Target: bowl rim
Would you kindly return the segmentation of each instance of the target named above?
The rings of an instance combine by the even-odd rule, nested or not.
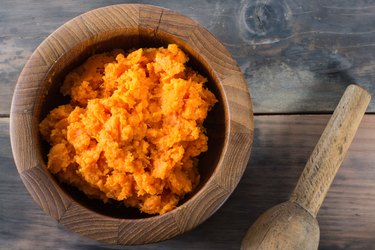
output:
[[[233,191],[241,178],[249,160],[253,139],[253,114],[250,94],[244,77],[236,62],[224,46],[209,32],[196,21],[169,9],[145,4],[118,4],[91,10],[72,19],[61,26],[43,41],[27,61],[17,81],[12,101],[10,119],[10,131],[13,156],[22,181],[36,202],[44,211],[70,230],[93,239],[108,243],[125,245],[144,244],[165,240],[190,230],[200,224],[208,218],[223,204]],[[227,122],[226,140],[217,166],[212,175],[200,190],[186,202],[166,214],[140,219],[127,219],[115,218],[94,212],[78,203],[64,192],[53,180],[38,152],[36,134],[33,128],[37,127],[37,121],[34,115],[36,107],[35,99],[43,94],[41,84],[55,63],[68,51],[85,39],[91,39],[105,32],[118,29],[139,30],[152,34],[175,37],[181,40],[199,56],[199,60],[206,63],[217,79],[215,81],[221,85]],[[79,29],[83,33],[76,33]]]

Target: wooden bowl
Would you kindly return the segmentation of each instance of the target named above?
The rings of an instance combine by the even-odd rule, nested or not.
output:
[[[52,33],[35,51],[26,64],[18,80],[12,102],[10,124],[10,131],[13,154],[19,174],[27,189],[42,209],[70,230],[93,239],[109,243],[126,245],[150,243],[168,239],[194,228],[214,213],[230,195],[238,183],[247,165],[253,139],[253,117],[251,101],[245,80],[235,61],[221,43],[197,22],[170,10],[148,5],[126,4],[111,6],[90,11],[71,20]],[[159,47],[174,42],[190,56],[190,66],[209,78],[208,88],[213,91],[219,101],[209,114],[205,125],[209,139],[209,150],[200,156],[199,165],[201,182],[194,192],[183,200],[177,208],[163,215],[147,216],[134,209],[126,208],[115,203],[104,204],[100,201],[88,198],[76,189],[59,183],[46,167],[46,162],[49,146],[42,140],[37,126],[50,110],[59,105],[67,102],[58,91],[66,74],[93,54],[119,48]]]

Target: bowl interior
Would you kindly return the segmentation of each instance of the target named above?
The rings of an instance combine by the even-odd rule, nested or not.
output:
[[[36,103],[35,115],[36,125],[54,108],[60,105],[68,103],[70,100],[62,96],[59,90],[66,75],[73,69],[84,62],[87,58],[96,53],[100,53],[120,48],[126,51],[137,48],[166,46],[170,43],[175,43],[189,55],[189,60],[188,65],[209,79],[206,86],[213,92],[218,100],[214,107],[209,113],[204,125],[207,131],[208,139],[208,151],[200,155],[198,168],[201,176],[201,180],[199,186],[182,200],[179,205],[181,205],[186,202],[205,185],[214,172],[223,150],[227,135],[228,121],[226,110],[226,100],[221,86],[213,71],[204,60],[201,59],[187,43],[180,39],[160,32],[158,34],[145,32],[141,35],[136,31],[123,30],[105,34],[101,37],[94,37],[77,45],[68,51],[55,63],[46,76],[42,86],[42,92]],[[140,213],[138,209],[125,207],[121,202],[113,201],[106,204],[99,200],[89,198],[76,188],[58,182],[58,180],[52,177],[62,190],[76,201],[85,207],[101,214],[116,218],[137,219],[150,217],[150,215]],[[33,130],[37,132],[40,148],[39,152],[42,159],[47,163],[47,155],[50,148],[49,144],[42,139],[37,127]]]

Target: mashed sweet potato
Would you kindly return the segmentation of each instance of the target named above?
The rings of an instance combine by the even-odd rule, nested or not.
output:
[[[153,214],[162,214],[175,208],[181,198],[192,190],[199,182],[200,177],[197,168],[197,156],[207,150],[207,139],[203,124],[208,112],[217,100],[213,94],[204,86],[207,79],[184,65],[189,59],[176,45],[172,44],[165,48],[153,48],[139,49],[125,56],[125,52],[119,50],[92,56],[83,64],[67,75],[61,89],[62,93],[71,97],[70,103],[53,109],[39,125],[40,131],[44,139],[50,143],[51,147],[48,157],[48,169],[61,181],[77,187],[90,197],[97,198],[106,202],[110,199],[121,201],[127,206],[139,208],[142,212]]]

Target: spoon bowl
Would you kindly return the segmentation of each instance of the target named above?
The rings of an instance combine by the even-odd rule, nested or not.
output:
[[[271,208],[262,214],[251,227],[242,242],[248,242],[247,248],[250,249],[317,249],[319,240],[320,232],[318,223],[315,217],[314,217],[304,209],[294,202],[287,201]],[[275,238],[281,238],[286,240],[284,242],[278,241],[274,241]],[[307,239],[306,235],[310,236]]]

